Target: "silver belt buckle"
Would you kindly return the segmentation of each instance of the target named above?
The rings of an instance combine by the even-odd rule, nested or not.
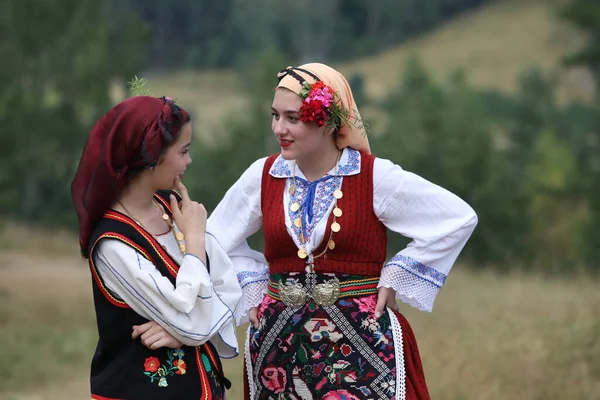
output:
[[[312,291],[311,295],[314,301],[318,304],[322,306],[330,306],[334,304],[339,298],[340,292],[340,281],[335,277],[328,282],[317,284]]]
[[[316,285],[309,294],[301,283],[284,283],[280,280],[278,284],[279,296],[281,300],[286,306],[297,308],[303,306],[306,302],[307,298],[312,298],[316,304],[323,306],[331,306],[339,299],[340,291],[340,283],[336,276],[334,278],[327,282]]]
[[[279,296],[281,300],[286,306],[291,307],[300,307],[305,304],[306,300],[307,294],[302,284],[298,283],[284,283],[280,280],[278,284]]]

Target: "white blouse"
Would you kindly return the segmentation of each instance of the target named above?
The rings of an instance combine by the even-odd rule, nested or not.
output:
[[[215,346],[220,356],[224,358],[232,358],[239,354],[235,328],[234,314],[242,295],[241,289],[235,275],[232,262],[215,238],[206,234],[206,249],[210,265],[210,274],[201,260],[196,256],[189,254],[182,255],[179,250],[178,243],[170,232],[156,237],[159,242],[180,266],[175,285],[157,270],[155,265],[130,246],[116,239],[104,239],[99,243],[94,255],[94,263],[107,289],[114,295],[125,302],[137,313],[146,319],[155,321],[183,344],[191,346],[198,346],[210,340]]]
[[[423,311],[431,311],[435,298],[457,258],[477,224],[477,216],[471,207],[456,195],[402,168],[388,160],[376,158],[373,171],[373,210],[382,223],[389,229],[412,239],[408,246],[396,254],[383,266],[379,286],[395,289],[397,298]],[[209,218],[207,230],[217,238],[233,261],[236,273],[244,294],[236,315],[239,325],[247,321],[247,310],[260,304],[266,291],[269,271],[263,255],[249,248],[247,238],[259,230],[262,223],[261,198],[261,186],[262,174],[266,158],[262,158],[253,163],[229,190]],[[322,242],[327,224],[327,220],[334,206],[333,191],[340,187],[343,177],[360,174],[361,164],[360,152],[347,147],[343,152],[337,167],[331,170],[323,181],[315,184],[312,221],[306,221],[306,249],[309,254]],[[288,161],[279,156],[269,171],[271,176],[287,180],[282,199],[284,206],[287,231],[300,249],[300,230],[292,223],[298,213],[291,210],[291,195],[288,190],[292,182],[295,161]],[[294,200],[302,204],[310,186],[300,169],[295,167],[296,191]]]

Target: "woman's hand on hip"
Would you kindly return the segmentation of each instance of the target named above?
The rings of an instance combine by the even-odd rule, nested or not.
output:
[[[248,314],[250,323],[254,326],[255,329],[258,329],[259,325],[259,321],[257,316],[258,312],[258,307],[254,307],[249,309]]]
[[[378,289],[377,304],[375,310],[375,318],[377,319],[381,316],[385,309],[387,307],[394,311],[400,310],[396,301],[396,292],[393,288],[382,287]]]

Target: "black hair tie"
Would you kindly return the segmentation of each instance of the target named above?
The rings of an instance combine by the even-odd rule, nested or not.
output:
[[[320,81],[320,78],[311,72],[304,69],[294,67],[290,67],[280,71],[278,74],[278,81],[280,81],[287,75],[289,75],[293,77],[302,85],[304,84],[305,80],[302,76],[295,72],[295,70],[305,73],[311,77],[316,81]]]

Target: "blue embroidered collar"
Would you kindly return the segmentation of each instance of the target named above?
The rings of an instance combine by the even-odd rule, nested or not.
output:
[[[352,148],[345,148],[342,153],[342,155],[338,164],[338,176],[351,176],[360,173],[361,167],[361,159],[360,152]],[[285,160],[280,154],[269,171],[270,175],[276,178],[292,178],[293,161]],[[296,168],[297,177],[305,179],[305,177],[300,169]],[[333,175],[335,171],[335,168],[330,170],[328,174]]]

